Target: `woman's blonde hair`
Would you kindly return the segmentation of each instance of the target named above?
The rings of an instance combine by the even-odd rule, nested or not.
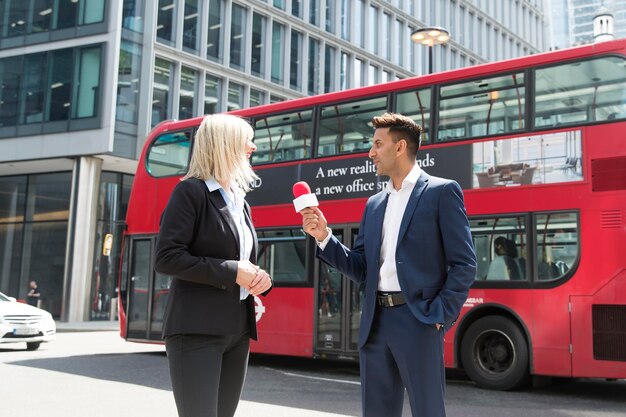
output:
[[[258,178],[252,169],[246,153],[246,144],[254,137],[254,131],[248,122],[237,116],[226,114],[214,114],[205,116],[196,133],[193,148],[189,169],[187,173],[183,179],[194,178],[205,180],[212,176],[219,182],[234,181],[245,191],[249,191],[253,182]]]

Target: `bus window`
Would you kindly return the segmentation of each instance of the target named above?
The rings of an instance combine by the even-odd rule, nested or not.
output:
[[[440,90],[440,102],[439,123],[437,141],[443,141],[492,135],[500,135],[516,132],[524,129],[525,78],[523,72],[443,86]]]
[[[306,271],[306,239],[304,233],[299,229],[288,229],[290,230],[270,231],[260,231],[258,235],[259,246],[258,257],[258,265],[269,273],[273,281],[274,285],[279,286],[282,284],[292,286],[295,284],[308,284],[308,277]]]
[[[430,87],[425,89],[417,90],[399,93],[396,96],[396,112],[412,118],[417,123],[422,126],[423,130],[421,137],[421,142],[426,143],[430,140],[429,135],[431,104],[431,91]]]
[[[470,219],[470,225],[477,258],[477,280],[501,281],[518,280],[527,280],[527,253],[525,220],[523,216],[512,217]]]
[[[369,151],[374,130],[371,122],[372,118],[387,111],[387,96],[376,98],[333,105],[322,107],[318,150],[317,156],[327,156],[344,153]]]
[[[185,174],[187,172],[190,147],[191,131],[166,133],[158,137],[150,147],[147,154],[147,170],[149,174],[155,177],[162,177]]]
[[[576,213],[552,213],[550,214],[540,214],[536,215],[536,240],[537,244],[536,249],[537,271],[539,281],[556,280],[566,275],[577,259],[579,248],[578,238],[577,217]]]
[[[579,62],[581,61],[535,70],[535,127],[548,127],[620,119],[626,119],[626,63],[623,57],[617,57],[611,56]]]
[[[251,164],[256,164],[291,160],[304,159],[310,157],[310,153],[312,133],[312,110],[302,110],[297,112],[257,118],[255,122],[255,135],[254,142],[258,149],[251,155]]]

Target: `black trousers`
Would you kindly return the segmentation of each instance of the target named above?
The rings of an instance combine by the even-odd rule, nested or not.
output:
[[[240,327],[235,335],[215,335],[181,334],[167,337],[165,341],[172,386],[179,417],[233,417],[237,408],[246,374],[248,362],[250,333],[246,303],[242,302],[240,312]]]

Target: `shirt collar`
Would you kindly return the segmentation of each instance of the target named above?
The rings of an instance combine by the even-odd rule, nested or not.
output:
[[[220,189],[223,191],[225,191],[219,182],[213,177],[209,177],[208,179],[204,181],[206,185],[210,192]],[[235,181],[231,181],[230,186],[231,190],[236,194],[245,199],[245,193],[238,185]]]
[[[394,192],[398,192],[408,187],[413,187],[417,182],[422,172],[422,170],[416,162],[411,170],[404,179],[402,183],[401,189],[396,191],[391,180],[391,178],[387,183],[387,191],[390,193]]]

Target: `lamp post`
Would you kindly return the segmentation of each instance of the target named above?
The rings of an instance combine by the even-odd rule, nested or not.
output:
[[[412,32],[411,37],[412,41],[429,47],[429,74],[432,74],[433,70],[433,46],[447,43],[450,38],[450,34],[447,29],[440,27],[423,27]]]

